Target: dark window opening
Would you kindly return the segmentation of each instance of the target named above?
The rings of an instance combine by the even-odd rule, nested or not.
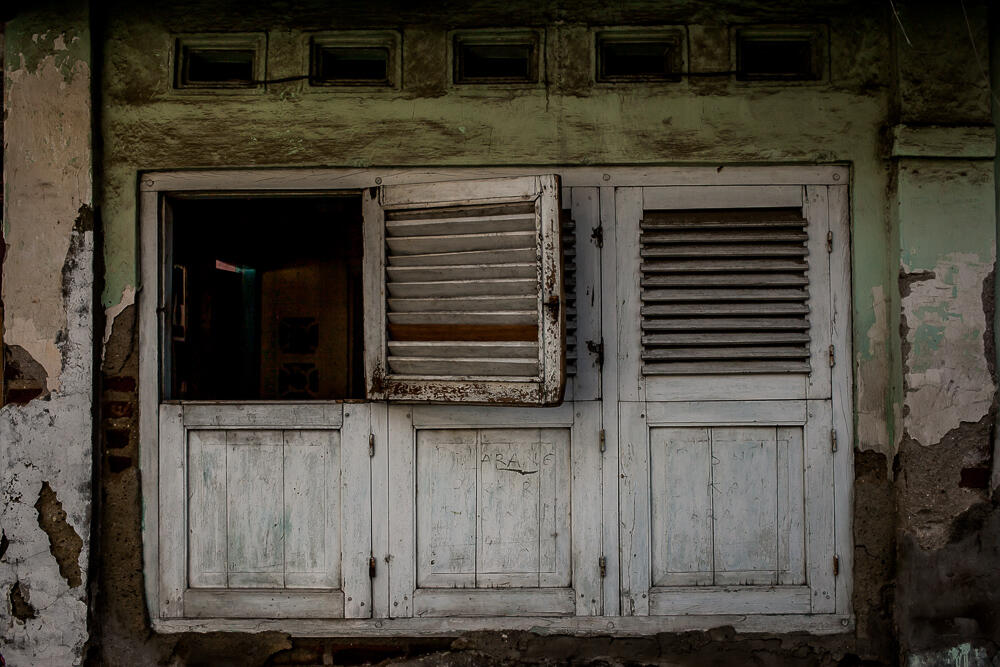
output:
[[[456,37],[454,53],[455,64],[454,83],[533,83],[538,81],[536,62],[536,42],[532,39],[507,42],[493,41],[474,41],[461,37]]]
[[[648,80],[675,81],[680,79],[679,39],[626,39],[609,36],[599,36],[597,46],[597,80],[603,82]]]
[[[256,53],[253,49],[225,49],[181,46],[180,51],[180,64],[178,84],[181,87],[251,87],[256,85],[254,74]]]
[[[738,40],[737,77],[741,79],[766,79],[807,80],[820,78],[814,56],[814,40],[808,37],[764,37],[741,35]]]
[[[168,398],[178,400],[326,400],[363,398],[362,213],[358,197],[255,198],[172,199],[172,263],[170,293],[170,350],[165,390]]]
[[[327,46],[314,44],[311,82],[315,85],[391,85],[389,71],[390,49],[386,47],[357,47]]]

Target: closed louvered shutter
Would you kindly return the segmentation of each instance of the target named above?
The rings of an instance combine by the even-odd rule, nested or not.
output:
[[[366,365],[369,397],[401,400],[549,404],[561,401],[564,372],[564,300],[562,289],[558,178],[554,176],[529,177],[388,186],[366,194]]]
[[[800,208],[644,211],[641,226],[642,318],[643,371],[644,375],[751,373],[808,373],[810,369],[807,247],[808,227]]]

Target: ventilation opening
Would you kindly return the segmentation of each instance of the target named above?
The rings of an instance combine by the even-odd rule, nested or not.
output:
[[[215,48],[181,47],[180,87],[210,86],[215,87],[251,87],[255,85],[254,74],[256,52],[251,49],[223,49]]]
[[[360,197],[259,197],[255,198],[172,199],[172,272],[168,290],[171,318],[165,396],[177,400],[291,400],[363,398],[362,233]]]
[[[799,208],[740,210],[645,211],[641,223],[642,349],[644,375],[754,373],[806,373],[810,370],[807,244],[806,222]]]
[[[609,35],[599,35],[597,45],[597,80],[601,82],[652,81],[675,81],[680,79],[680,41],[676,38],[649,39],[621,37]]]
[[[312,83],[316,85],[391,85],[389,70],[390,51],[386,47],[351,47],[314,45]]]
[[[813,80],[819,78],[818,59],[816,52],[816,39],[810,35],[783,36],[771,35],[739,34],[737,45],[737,78],[748,80]]]
[[[538,81],[536,58],[537,48],[537,39],[533,36],[514,39],[498,39],[484,40],[459,36],[455,38],[454,53],[455,66],[454,83],[533,83]]]

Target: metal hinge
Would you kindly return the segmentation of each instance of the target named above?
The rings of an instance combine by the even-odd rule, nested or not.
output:
[[[835,364],[835,346],[830,344],[828,351],[828,356],[829,366],[832,368]]]
[[[586,342],[588,351],[597,356],[596,362],[599,367],[603,369],[604,355],[604,343],[602,337],[598,343],[590,339]]]
[[[833,574],[835,577],[839,575],[839,570],[840,569],[839,562],[839,556],[834,554],[833,559]]]
[[[607,560],[605,556],[601,556],[599,559],[599,572],[600,578],[606,578],[607,574]]]
[[[832,253],[833,247],[833,232],[828,230],[827,237],[827,249],[828,253]]]
[[[376,569],[377,563],[376,559],[373,554],[369,559],[368,563],[369,573],[369,578],[376,578]]]
[[[603,248],[603,228],[600,224],[593,228],[592,231],[591,237],[595,243],[598,248]]]
[[[831,441],[831,452],[837,452],[838,448],[837,433],[835,429],[831,429],[831,435],[830,433]]]
[[[370,433],[369,438],[369,445],[368,452],[370,457],[373,457],[375,452],[375,437],[374,433]]]
[[[606,433],[605,429],[600,429],[599,434],[599,449],[603,454],[606,450]]]

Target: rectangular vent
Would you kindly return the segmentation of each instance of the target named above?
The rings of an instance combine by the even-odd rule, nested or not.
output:
[[[815,80],[822,78],[822,33],[819,29],[789,30],[774,28],[740,29],[736,35],[736,60],[737,78],[744,80]]]
[[[389,85],[389,50],[384,48],[316,46],[314,54],[314,69],[312,79],[313,85]]]
[[[245,89],[260,88],[264,77],[264,68],[266,40],[263,34],[243,33],[221,33],[217,34],[200,34],[180,36],[176,39],[174,84],[177,89]]]
[[[679,33],[662,34],[602,32],[597,34],[597,82],[674,81],[680,80],[681,70],[681,38]]]
[[[535,202],[488,205],[385,211],[388,342],[388,373],[398,378],[473,379],[535,379],[539,373],[538,239]]]
[[[453,51],[454,79],[455,84],[496,83],[536,83],[538,79],[538,36],[535,32],[521,33],[502,33],[455,35]]]
[[[569,209],[561,209],[560,214],[561,241],[563,253],[563,267],[564,289],[566,304],[566,373],[571,376],[576,374],[577,350],[577,319],[576,296],[576,226]]]
[[[645,375],[755,373],[808,373],[810,349],[807,262],[807,223],[799,208],[739,210],[645,211],[641,225],[642,348],[643,371]]]

